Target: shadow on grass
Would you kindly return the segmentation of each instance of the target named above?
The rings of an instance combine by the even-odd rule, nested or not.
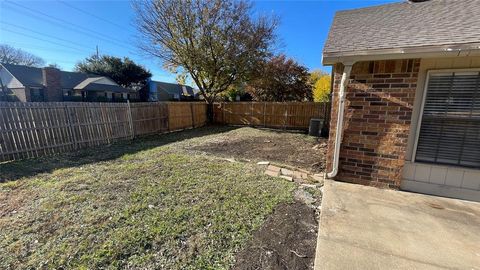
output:
[[[126,154],[132,154],[141,151],[193,138],[226,132],[236,129],[235,127],[219,126],[206,126],[199,128],[163,134],[147,136],[130,141],[123,141],[108,145],[104,145],[91,148],[82,149],[72,153],[64,153],[52,156],[8,162],[4,163],[0,163],[0,183],[4,182],[13,181],[25,177],[33,176],[40,173],[46,173],[61,168],[74,167],[97,162],[110,160],[118,158]]]

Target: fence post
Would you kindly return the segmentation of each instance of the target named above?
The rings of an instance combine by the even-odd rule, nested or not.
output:
[[[253,101],[251,102],[250,115],[250,125],[253,126],[254,126],[253,123]]]
[[[226,103],[224,102],[222,102],[220,107],[222,108],[222,113],[223,123],[226,124],[227,124],[227,122],[225,116],[225,107]]]
[[[135,137],[134,129],[133,124],[131,109],[130,102],[131,101],[127,100],[127,106],[128,120],[131,133],[131,139],[134,139]]]
[[[159,133],[163,133],[163,129],[162,131],[163,126],[162,123],[163,125],[162,119],[164,119],[162,108],[160,103],[156,102],[155,105],[157,105],[157,112],[159,116],[158,119],[158,127],[159,127],[157,131],[156,130],[157,135]]]
[[[192,123],[192,128],[195,128],[194,112],[193,108],[193,104],[191,101],[190,106],[191,113]]]
[[[167,114],[166,112],[167,122],[167,132],[170,132],[170,103],[166,103],[166,110]]]
[[[331,103],[327,102],[323,102],[322,105],[323,105],[324,115],[324,123],[329,123],[330,113],[330,109]]]
[[[0,125],[0,129],[4,129],[5,130],[0,130],[1,140],[2,144],[0,144],[1,148],[0,154],[2,155],[1,161],[5,161],[9,160],[9,154],[5,154],[9,152],[9,151],[7,148],[7,142],[4,136],[5,136],[4,133],[7,134],[7,130],[8,130],[5,125],[6,125],[5,121],[3,119],[4,112],[3,111],[2,102],[0,99],[0,123],[3,123],[3,125]],[[1,79],[0,81],[1,83]]]
[[[66,115],[67,123],[69,127],[71,134],[72,132],[73,139],[74,149],[78,149],[78,143],[77,141],[75,129],[73,124],[69,110],[67,104],[64,104],[64,107]]]
[[[263,107],[263,124],[265,128],[266,126],[266,109],[267,105],[266,107],[266,102],[263,102],[264,106]]]

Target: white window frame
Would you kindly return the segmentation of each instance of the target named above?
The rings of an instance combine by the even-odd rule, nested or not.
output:
[[[423,87],[421,107],[419,113],[418,121],[415,132],[415,139],[412,156],[411,160],[415,163],[423,163],[416,161],[416,156],[419,138],[422,121],[423,116],[424,108],[426,101],[427,93],[428,89],[428,85],[431,74],[439,74],[444,73],[449,74],[453,73],[457,74],[462,73],[476,73],[480,72],[480,68],[468,68],[466,69],[439,69],[427,70],[427,72],[424,86]],[[452,165],[442,165],[443,166],[456,167],[465,168],[467,167]],[[442,164],[438,164],[436,165],[440,165]]]

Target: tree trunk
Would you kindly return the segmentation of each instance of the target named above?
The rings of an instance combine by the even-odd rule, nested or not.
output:
[[[207,103],[207,119],[208,123],[213,124],[214,122],[214,104],[212,103]]]
[[[203,95],[207,104],[207,121],[209,124],[213,124],[214,120],[214,103],[215,97],[209,96],[206,95],[204,91],[203,93],[204,93]]]

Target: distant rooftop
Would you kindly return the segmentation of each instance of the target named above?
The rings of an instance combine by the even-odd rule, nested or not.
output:
[[[176,94],[182,94],[186,96],[191,96],[195,95],[195,92],[193,88],[189,86],[174,83],[170,83],[157,81],[150,81],[156,86],[157,90],[162,90],[168,93],[173,95]]]
[[[1,63],[5,68],[10,73],[19,81],[24,85],[26,86],[33,87],[39,87],[43,86],[43,83],[42,72],[41,68],[32,67],[21,65],[7,64]]]
[[[95,81],[108,77],[78,72],[74,72],[60,71],[62,88],[93,90],[98,89],[99,84]],[[34,87],[43,87],[43,81],[42,68],[32,67],[21,65],[7,64],[1,63],[5,68],[9,72],[21,83],[25,86]],[[109,91],[118,92],[125,92],[128,90],[118,85],[113,85],[101,84],[101,89],[106,89],[107,87]]]

